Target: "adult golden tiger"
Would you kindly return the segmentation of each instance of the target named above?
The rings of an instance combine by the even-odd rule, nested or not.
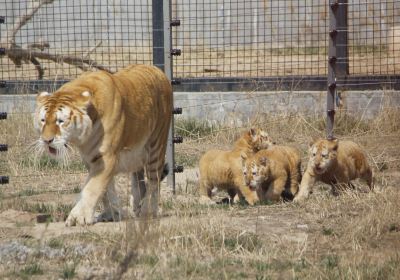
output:
[[[298,193],[294,199],[295,202],[300,202],[307,198],[312,189],[315,182],[320,181],[331,185],[333,194],[334,193],[346,186],[352,186],[350,181],[358,178],[365,179],[371,191],[373,188],[373,173],[368,163],[367,158],[364,152],[355,142],[335,139],[333,140],[320,139],[310,144],[310,151],[309,149],[310,158],[306,170],[303,175]]]
[[[172,112],[172,88],[169,81],[162,71],[153,66],[139,65],[132,65],[112,75],[103,71],[87,73],[64,85],[52,94],[43,92],[38,95],[34,123],[40,135],[38,145],[54,157],[64,157],[70,144],[77,147],[88,170],[88,179],[81,193],[81,197],[70,213],[66,221],[66,226],[90,224],[95,223],[94,212],[98,201],[102,198],[105,210],[100,219],[107,219],[118,215],[118,204],[114,187],[114,175],[120,172],[133,172],[136,178],[132,183],[132,192],[135,212],[141,216],[156,215],[158,208],[158,198],[159,186],[163,173],[168,133]],[[147,187],[144,183],[145,173],[147,178]]]

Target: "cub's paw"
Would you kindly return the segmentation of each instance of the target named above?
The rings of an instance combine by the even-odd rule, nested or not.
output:
[[[65,220],[65,225],[68,227],[78,225],[82,226],[86,225],[90,225],[95,223],[94,214],[94,209],[88,208],[90,207],[85,206],[80,202],[78,202],[78,203],[71,211],[66,221]]]
[[[294,203],[300,204],[304,203],[307,197],[305,196],[300,196],[298,195],[294,197],[293,202]]]
[[[249,205],[253,206],[260,201],[259,200],[259,199],[255,191],[254,193],[249,196],[246,197],[246,201],[247,201]]]
[[[199,204],[204,205],[215,205],[216,203],[216,202],[212,200],[212,199],[207,196],[201,195],[198,200]]]

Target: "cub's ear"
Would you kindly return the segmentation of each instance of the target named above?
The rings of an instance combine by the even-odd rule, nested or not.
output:
[[[241,156],[240,154],[242,161],[243,163],[248,157],[246,153],[245,152],[241,152]]]
[[[39,103],[43,103],[45,99],[46,100],[50,95],[51,97],[51,93],[45,91],[43,92],[38,93],[36,97],[36,101]]]
[[[332,149],[333,151],[337,151],[339,142],[340,141],[336,138],[335,138],[331,140],[330,141],[332,145]]]
[[[310,149],[314,144],[315,142],[315,139],[313,138],[309,138],[309,142],[308,145]]]
[[[257,129],[255,128],[250,128],[249,133],[250,136],[255,137],[257,134]]]
[[[313,135],[309,137],[309,148],[311,148],[320,138],[320,137],[316,135]]]
[[[269,162],[268,158],[266,157],[262,157],[259,159],[259,163],[264,166],[268,166],[267,165]]]

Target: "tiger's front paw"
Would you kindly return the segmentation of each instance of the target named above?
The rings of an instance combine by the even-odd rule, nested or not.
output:
[[[65,223],[67,227],[78,225],[82,226],[86,225],[90,225],[95,223],[94,214],[94,208],[89,207],[80,201],[75,206],[71,211]]]

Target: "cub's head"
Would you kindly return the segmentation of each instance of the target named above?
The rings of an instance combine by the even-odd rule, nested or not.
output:
[[[256,128],[250,128],[250,129],[246,134],[247,141],[252,148],[254,152],[256,152],[262,149],[266,149],[272,145],[276,143],[269,137],[268,133],[263,130]]]
[[[261,184],[269,178],[270,174],[270,170],[269,161],[266,157],[262,156],[257,156],[257,155],[249,157],[244,153],[241,154],[242,162],[242,168],[245,184],[253,191],[261,187]]]
[[[45,91],[37,95],[36,102],[36,109],[34,119],[34,125],[40,136],[36,143],[36,147],[39,152],[46,152],[51,156],[58,158],[63,158],[67,155],[69,144],[81,144],[85,142],[90,134],[92,127],[92,122],[88,114],[91,95],[88,91],[77,93],[58,92],[51,94]]]
[[[337,158],[338,140],[336,139],[332,140],[320,139],[310,144],[310,148],[309,150],[310,158],[309,162],[310,166],[316,174],[321,174],[325,173],[336,159]]]

